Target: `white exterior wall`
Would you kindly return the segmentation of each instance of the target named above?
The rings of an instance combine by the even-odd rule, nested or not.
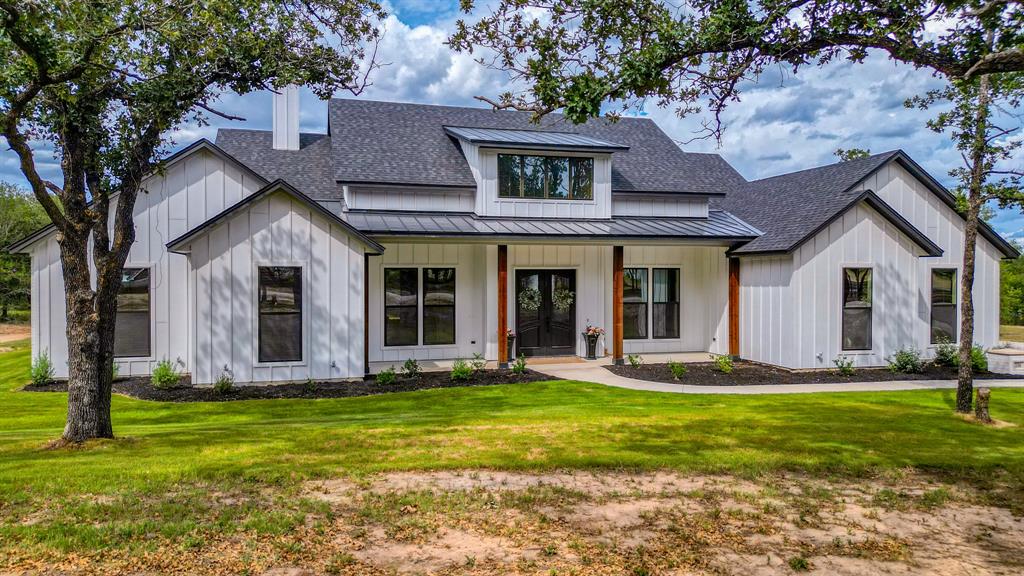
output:
[[[684,246],[625,246],[624,251],[624,267],[680,268],[680,298],[681,302],[680,339],[668,339],[624,340],[625,353],[709,352],[716,353],[726,353],[728,348],[728,263],[724,247]]]
[[[191,243],[192,282],[195,314],[195,366],[192,379],[200,383],[214,382],[227,369],[236,382],[273,382],[360,377],[364,374],[363,333],[363,290],[364,246],[344,229],[284,193],[276,193],[241,210]],[[303,308],[303,359],[297,362],[259,363],[257,355],[257,270],[258,266],[301,266],[302,272]]]
[[[611,175],[612,155],[602,154],[567,152],[549,152],[533,150],[499,150],[481,147],[462,141],[461,145],[478,186],[474,212],[479,215],[492,216],[541,218],[609,218],[611,214]],[[579,157],[594,157],[594,187],[592,200],[558,200],[498,198],[497,159],[498,153]]]
[[[615,194],[612,197],[612,216],[672,217],[703,218],[708,217],[708,199],[704,197],[692,197],[688,196],[674,197],[661,195]]]
[[[792,255],[741,258],[740,355],[747,359],[795,368],[830,368],[839,354],[852,358],[857,366],[882,366],[899,348],[912,347],[929,357],[935,353],[930,341],[931,268],[956,268],[958,284],[962,267],[963,219],[895,161],[868,178],[859,188],[872,190],[945,251],[941,257],[920,257],[921,250],[906,236],[866,204],[856,206],[794,251]],[[841,270],[845,267],[871,267],[873,271],[873,316],[872,351],[841,351]],[[979,236],[974,287],[975,311],[975,342],[990,348],[998,343],[1000,252],[990,243]],[[959,316],[959,289],[956,296]]]
[[[265,185],[263,180],[210,152],[199,150],[171,164],[163,175],[153,176],[144,181],[133,211],[136,236],[125,267],[149,267],[151,271],[151,357],[118,360],[119,374],[124,376],[149,374],[156,362],[166,359],[176,362],[182,371],[191,371],[191,334],[188,301],[190,293],[188,260],[186,256],[167,252],[164,245]],[[32,246],[32,356],[46,349],[51,356],[57,377],[67,377],[66,305],[59,250],[55,235],[51,234]]]
[[[475,205],[475,190],[386,187],[377,188],[348,186],[345,195],[346,204],[349,209],[372,210],[438,211],[451,212],[473,212]]]

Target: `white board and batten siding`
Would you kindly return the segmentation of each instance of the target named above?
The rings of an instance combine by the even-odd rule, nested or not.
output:
[[[266,184],[262,179],[209,151],[200,149],[171,163],[162,175],[154,175],[144,181],[133,211],[136,237],[125,266],[129,268],[150,267],[151,355],[146,358],[118,358],[119,374],[124,376],[149,374],[157,362],[165,359],[176,363],[178,370],[191,371],[190,357],[189,268],[187,256],[167,252],[164,244],[193,228]],[[59,250],[55,235],[51,234],[32,247],[32,351],[34,356],[45,350],[51,355],[57,377],[67,377],[66,305]]]
[[[275,193],[244,208],[191,243],[192,275],[195,317],[195,355],[194,380],[204,383],[213,382],[226,372],[238,382],[278,382],[362,377],[364,370],[363,337],[363,291],[364,245],[344,228],[284,193]],[[297,266],[302,268],[302,309],[303,351],[301,361],[266,363],[258,361],[258,266]]]
[[[710,246],[624,246],[624,268],[677,268],[680,272],[680,338],[662,339],[624,340],[624,352],[637,354],[654,353],[697,352],[726,353],[728,346],[728,261],[725,255],[726,248]],[[648,273],[648,294],[652,291],[652,275]]]
[[[669,196],[630,194],[612,194],[612,216],[654,217],[704,218],[708,218],[708,201],[706,197]]]
[[[384,210],[430,212],[436,211],[449,212],[473,212],[475,203],[475,190],[469,189],[442,188],[434,189],[399,187],[371,187],[347,186],[345,192],[346,205],[349,209],[366,210]]]
[[[475,353],[485,354],[485,324],[486,246],[482,244],[394,243],[385,245],[384,255],[370,258],[369,281],[369,337],[370,345],[369,358],[371,362],[393,362],[399,365],[409,358],[424,361],[472,358]],[[455,307],[455,343],[450,345],[384,346],[384,297],[383,276],[385,268],[417,268],[418,283],[422,283],[422,268],[456,268]],[[417,318],[422,319],[423,294],[419,293]],[[418,324],[422,342],[422,320]]]
[[[928,357],[935,353],[930,341],[931,268],[956,268],[958,282],[962,265],[963,219],[895,161],[879,170],[859,186],[873,190],[945,252],[942,257],[921,257],[922,250],[879,213],[861,202],[788,255],[741,258],[740,351],[743,358],[794,368],[829,368],[840,354],[848,357],[858,366],[882,366],[900,348],[915,348]],[[873,269],[872,350],[847,352],[841,349],[842,295],[842,269],[846,267],[869,267]],[[990,243],[979,236],[974,291],[976,316],[975,341],[986,348],[998,344],[999,284],[999,251]]]

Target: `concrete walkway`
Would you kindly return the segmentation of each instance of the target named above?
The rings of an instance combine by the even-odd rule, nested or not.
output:
[[[721,386],[699,386],[648,381],[628,378],[616,375],[600,365],[586,364],[565,364],[565,365],[533,367],[535,370],[559,379],[590,382],[634,390],[658,392],[693,394],[784,394],[799,393],[891,391],[932,389],[956,389],[955,380],[930,380],[820,384]],[[1024,387],[1024,380],[977,380],[974,385],[994,388],[1005,387]]]

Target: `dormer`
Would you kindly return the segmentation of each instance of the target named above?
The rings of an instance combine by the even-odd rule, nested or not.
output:
[[[629,150],[628,146],[574,133],[566,132],[450,126],[444,126],[445,133],[457,141],[470,167],[477,184],[474,213],[483,216],[546,218],[581,218],[602,219],[611,217],[611,181],[613,153]]]

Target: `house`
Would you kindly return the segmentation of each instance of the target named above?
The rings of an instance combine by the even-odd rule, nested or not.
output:
[[[221,129],[214,144],[201,139],[165,160],[165,169],[146,180],[134,211],[138,236],[125,269],[115,346],[121,374],[146,374],[166,358],[204,384],[227,374],[239,382],[351,378],[408,358],[438,362],[480,354],[504,364],[512,356],[584,356],[582,332],[588,324],[608,329],[596,352],[619,361],[629,353],[710,352],[793,368],[830,367],[837,356],[851,357],[858,366],[881,365],[897,348],[912,347],[930,353],[941,338],[955,339],[964,223],[949,192],[900,150],[749,183],[718,155],[684,152],[650,120],[635,118],[570,125],[556,114],[532,124],[528,114],[482,109],[331,99],[327,134],[299,134],[297,89],[275,94],[273,131]],[[32,255],[32,353],[49,352],[59,376],[67,376],[63,283],[53,228],[42,230],[10,247]],[[977,250],[976,331],[978,343],[992,347],[998,340],[999,262],[1018,253],[987,226],[982,226]],[[507,329],[518,335],[511,351],[505,342]]]

